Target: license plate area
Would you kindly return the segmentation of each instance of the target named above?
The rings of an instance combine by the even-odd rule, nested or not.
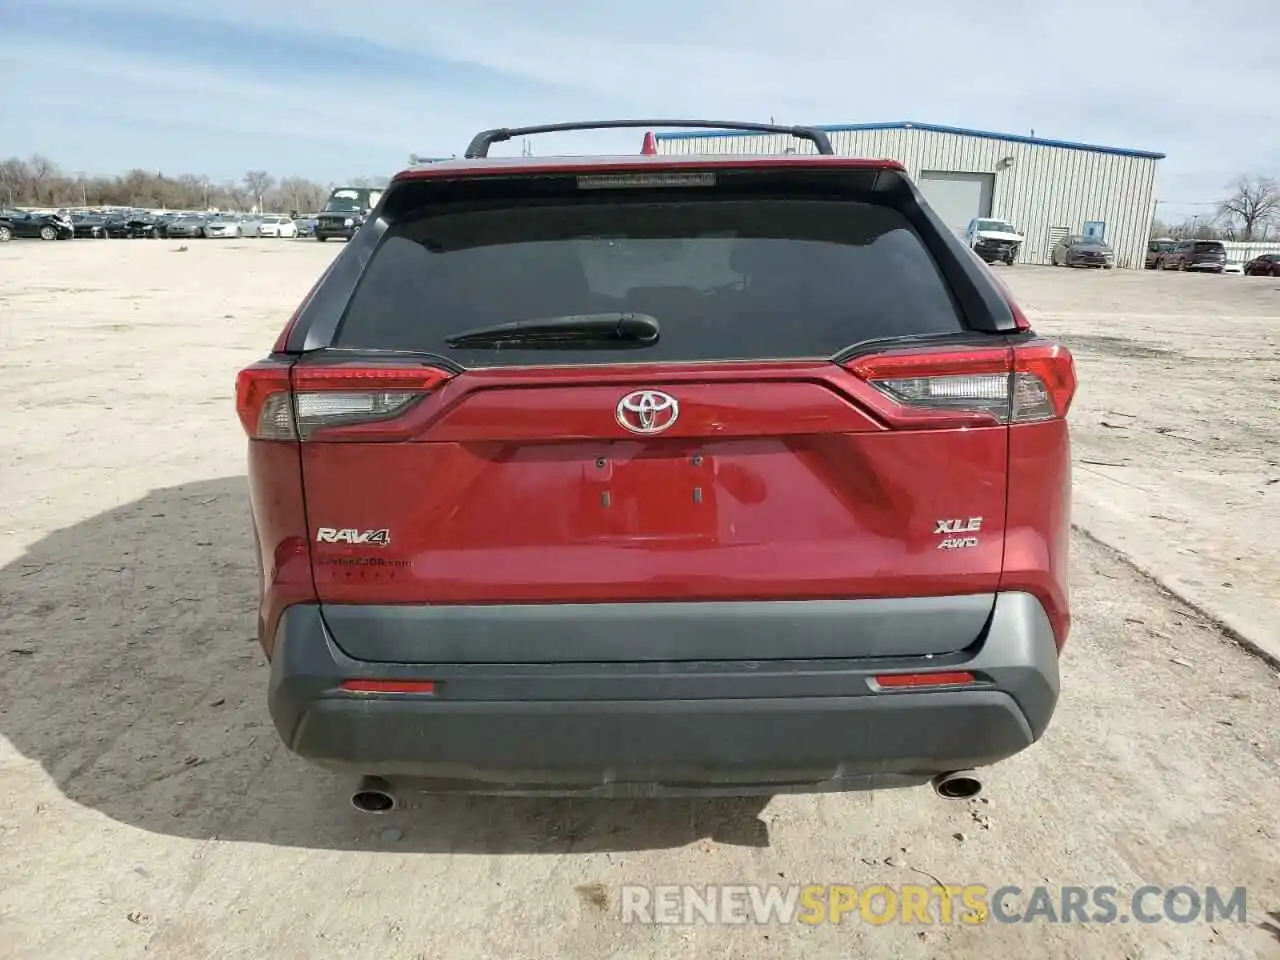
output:
[[[575,537],[582,540],[621,539],[649,544],[654,541],[705,542],[716,538],[718,524],[714,458],[686,444],[652,445],[621,443],[599,445],[580,466],[581,481],[572,523]]]

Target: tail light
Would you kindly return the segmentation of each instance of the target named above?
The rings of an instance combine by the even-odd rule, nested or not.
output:
[[[291,367],[266,361],[246,368],[236,378],[236,409],[246,432],[253,440],[311,440],[320,432],[344,427],[352,439],[372,440],[389,438],[378,431],[377,426],[400,417],[447,380],[450,374],[430,368],[410,367]]]
[[[931,427],[1023,423],[1065,418],[1076,390],[1073,358],[1065,346],[1048,341],[1038,340],[1015,346],[1006,345],[959,350],[942,348],[886,353],[860,358],[849,364],[849,369],[891,403],[880,410],[897,426]]]

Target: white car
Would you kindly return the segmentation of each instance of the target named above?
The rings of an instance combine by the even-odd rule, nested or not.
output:
[[[1242,262],[1228,260],[1224,265],[1223,272],[1225,274],[1236,274],[1243,275],[1244,271]]]
[[[264,237],[293,238],[297,236],[297,228],[293,220],[285,216],[264,216],[261,221],[258,228],[258,236]]]
[[[244,231],[239,218],[226,217],[216,217],[205,224],[204,233],[207,238],[242,238]]]

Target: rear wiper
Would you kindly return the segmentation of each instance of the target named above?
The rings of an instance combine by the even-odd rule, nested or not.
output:
[[[632,347],[650,346],[659,340],[660,330],[657,320],[650,315],[637,313],[602,313],[556,317],[499,324],[465,331],[445,339],[450,347],[501,347],[508,344],[535,347],[571,346],[576,345]]]

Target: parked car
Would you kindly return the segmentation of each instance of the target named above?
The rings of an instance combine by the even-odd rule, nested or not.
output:
[[[1001,262],[1012,266],[1016,261],[1017,254],[1026,237],[1007,221],[1001,219],[985,218],[975,218],[969,222],[965,232],[965,242],[987,263]]]
[[[103,221],[103,230],[108,238],[119,239],[154,239],[158,236],[156,225],[151,215],[132,212],[122,212],[108,215]]]
[[[36,238],[44,240],[65,240],[74,238],[74,226],[68,217],[54,213],[35,213],[27,211],[8,210],[0,212],[0,219],[4,220],[11,238]]]
[[[73,227],[73,238],[84,238],[105,239],[107,235],[105,227],[106,218],[99,214],[88,212],[75,211],[68,215]]]
[[[1172,251],[1177,244],[1177,240],[1170,238],[1160,238],[1149,241],[1144,263],[1145,269],[1158,269],[1161,257]]]
[[[1073,235],[1062,239],[1052,248],[1050,258],[1052,265],[1071,267],[1093,267],[1111,270],[1115,265],[1115,257],[1113,249],[1103,241],[1089,237]]]
[[[1177,242],[1173,249],[1160,257],[1158,269],[1163,270],[1196,271],[1222,273],[1227,258],[1223,244],[1218,241],[1194,240],[1183,240]]]
[[[1244,264],[1243,269],[1244,274],[1249,276],[1280,277],[1280,253],[1264,253],[1252,259]]]
[[[165,211],[152,217],[152,221],[155,227],[155,232],[157,237],[168,237],[168,226],[186,214],[182,211]]]
[[[1243,263],[1239,261],[1227,260],[1224,265],[1223,274],[1244,275]]]
[[[196,214],[186,214],[170,220],[164,225],[164,235],[168,238],[189,238],[193,239],[205,237],[205,228],[209,219],[206,215]]]
[[[998,277],[936,217],[900,162],[835,156],[825,132],[755,124],[752,129],[812,138],[819,155],[487,158],[490,142],[548,132],[538,127],[478,134],[463,159],[419,166],[396,175],[379,205],[379,230],[360,230],[306,297],[265,358],[237,375],[236,410],[247,436],[250,503],[262,577],[257,634],[271,666],[268,706],[287,748],[323,766],[366,775],[351,799],[360,810],[390,809],[399,775],[422,777],[428,789],[601,795],[879,788],[929,783],[943,796],[970,797],[982,787],[977,769],[1023,751],[1044,733],[1059,695],[1058,654],[1068,636],[1069,411],[1076,385],[1067,347],[1037,335]]]
[[[208,238],[239,238],[244,236],[245,230],[240,219],[236,217],[220,216],[209,220],[203,225],[203,235]]]
[[[258,230],[259,236],[265,237],[294,238],[297,234],[297,229],[293,221],[289,217],[267,215],[261,220]]]
[[[301,217],[294,220],[297,237],[313,237],[317,219],[313,217]]]

